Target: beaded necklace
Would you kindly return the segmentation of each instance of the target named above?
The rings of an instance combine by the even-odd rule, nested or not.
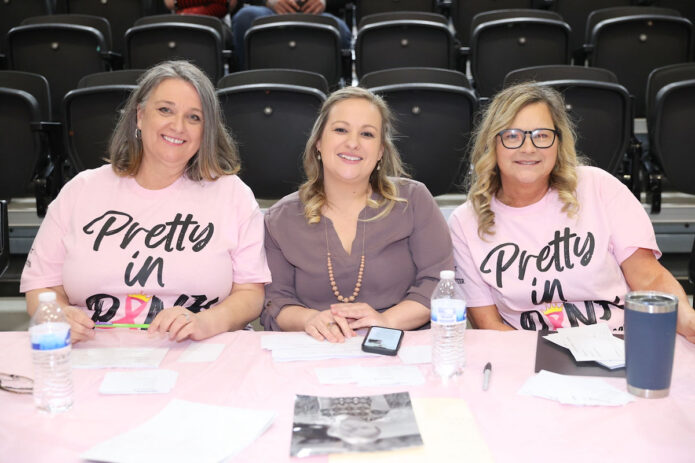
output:
[[[357,279],[352,295],[348,297],[341,295],[339,290],[335,281],[331,256],[328,240],[327,223],[324,221],[324,227],[326,240],[327,260],[327,267],[330,285],[333,293],[339,302],[354,302],[360,291],[364,272],[365,262],[365,246],[366,224],[366,219],[363,222],[363,236],[362,251]]]

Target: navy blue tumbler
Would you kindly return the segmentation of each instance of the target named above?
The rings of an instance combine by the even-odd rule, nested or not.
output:
[[[624,323],[627,387],[629,392],[637,396],[647,398],[658,398],[668,396],[672,373],[676,330],[678,298],[670,294],[652,291],[635,291],[627,294],[625,301],[625,319]]]

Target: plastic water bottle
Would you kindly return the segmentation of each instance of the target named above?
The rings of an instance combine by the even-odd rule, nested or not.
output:
[[[56,413],[68,410],[73,405],[73,386],[70,356],[71,354],[70,325],[64,312],[56,301],[56,294],[52,292],[44,292],[39,294],[39,305],[31,320],[29,330],[31,342],[34,371],[34,387],[33,391],[34,401],[38,408],[52,413]]]
[[[431,329],[433,337],[432,360],[435,372],[445,380],[462,373],[465,360],[464,339],[466,324],[466,305],[463,295],[454,278],[454,271],[445,270],[440,272],[440,281],[432,294],[431,303]]]

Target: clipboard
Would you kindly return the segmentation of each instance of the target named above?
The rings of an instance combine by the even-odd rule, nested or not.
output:
[[[627,375],[625,367],[618,368],[612,370],[593,361],[589,361],[577,362],[574,358],[569,350],[545,339],[544,336],[551,333],[551,331],[539,331],[537,335],[537,340],[535,366],[535,373],[544,370],[565,375],[588,376],[619,377],[623,378]],[[623,335],[613,335],[621,339]]]

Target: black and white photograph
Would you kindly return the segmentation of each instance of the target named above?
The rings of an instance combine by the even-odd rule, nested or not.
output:
[[[409,392],[369,396],[323,397],[304,395],[296,395],[295,402],[290,456],[302,457],[325,454],[380,451],[419,446],[423,444],[412,407]]]

